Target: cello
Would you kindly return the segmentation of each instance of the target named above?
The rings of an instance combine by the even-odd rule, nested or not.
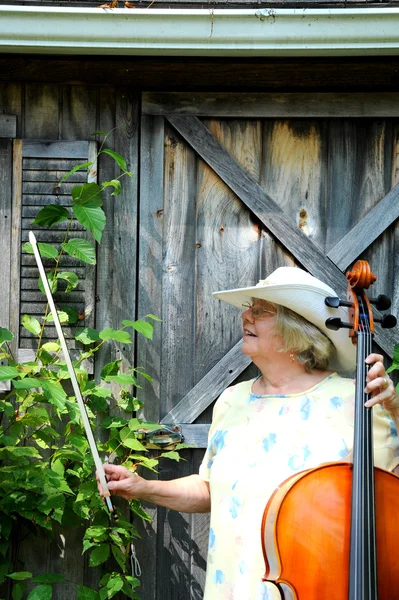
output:
[[[357,347],[353,461],[328,463],[298,473],[285,480],[275,491],[267,503],[262,519],[261,538],[266,570],[263,580],[274,583],[278,588],[282,600],[396,600],[399,596],[399,476],[373,465],[372,409],[363,406],[368,398],[365,392],[367,369],[365,358],[370,355],[375,321],[387,329],[396,326],[396,318],[389,314],[378,320],[373,317],[371,303],[381,310],[389,309],[390,301],[385,295],[370,300],[364,292],[376,279],[366,261],[357,261],[351,271],[347,272],[348,296],[346,302],[336,298],[326,298],[325,302],[329,307],[348,306],[351,322],[346,324],[335,318],[328,319],[326,324],[329,329],[350,328],[349,334]]]

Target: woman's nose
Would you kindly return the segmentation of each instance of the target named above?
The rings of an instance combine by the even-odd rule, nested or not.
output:
[[[249,308],[242,313],[242,318],[243,322],[248,321],[252,323],[255,321],[253,320],[255,320],[251,309]]]

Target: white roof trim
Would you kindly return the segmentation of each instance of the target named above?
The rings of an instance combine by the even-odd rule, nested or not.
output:
[[[228,56],[308,56],[399,55],[399,8],[332,9],[124,9],[75,8],[31,6],[4,6],[0,7],[0,52],[9,53],[111,55]]]

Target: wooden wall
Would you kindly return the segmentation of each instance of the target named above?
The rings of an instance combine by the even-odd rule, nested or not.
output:
[[[195,149],[186,131],[178,127],[180,115],[187,111],[187,97],[161,95],[170,89],[186,89],[222,90],[221,78],[229,64],[224,61],[191,61],[190,68],[181,61],[124,61],[14,57],[0,60],[0,114],[17,115],[17,137],[27,140],[89,140],[94,131],[113,131],[107,144],[127,158],[134,177],[124,182],[122,195],[106,203],[107,225],[98,256],[95,315],[97,327],[118,326],[121,320],[154,312],[163,319],[152,343],[139,343],[134,349],[112,348],[96,362],[96,373],[104,362],[116,358],[136,359],[154,375],[154,381],[143,388],[146,418],[159,420],[164,417],[211,373],[227,382],[254,373],[244,363],[234,371],[224,364],[217,372],[217,364],[240,338],[239,314],[230,307],[222,307],[211,298],[211,291],[237,285],[250,285],[281,264],[307,264],[279,238],[265,212],[257,213],[248,190],[255,189],[259,203],[266,193],[290,225],[289,237],[300,229],[323,259],[344,263],[340,241],[373,210],[398,181],[399,102],[391,95],[392,116],[373,115],[360,119],[353,113],[344,114],[337,94],[330,103],[337,113],[317,117],[309,106],[317,91],[396,91],[399,62],[396,58],[379,61],[379,70],[371,60],[349,61],[290,61],[236,62],[230,65],[230,81],[222,80],[231,91],[243,81],[249,95],[245,98],[210,95],[211,104],[223,107],[218,115],[207,107],[207,98],[191,94],[191,118],[199,120],[237,163],[249,173],[248,189],[234,188],[241,175],[227,181],[217,169],[229,168],[231,158],[210,153],[200,145]],[[182,515],[171,511],[151,509],[155,522],[142,527],[142,540],[136,547],[143,571],[142,600],[201,600],[205,573],[208,522],[206,515]],[[63,560],[57,540],[51,545],[29,537],[23,551],[31,571],[64,573],[70,581],[95,586],[99,573],[87,567],[86,556],[81,557],[81,530],[69,533]],[[398,252],[397,196],[393,196],[386,212],[392,214],[384,232],[374,241],[364,254],[381,273],[378,291],[392,294],[396,313],[399,309]],[[10,164],[10,142],[0,140],[0,179],[4,185],[0,201],[1,278],[7,281],[10,228],[4,224],[12,203],[6,191]],[[296,100],[308,115],[296,115],[293,102],[284,113],[271,113],[278,102],[255,98],[255,91],[290,92],[299,90],[309,95]],[[164,462],[158,475],[165,479],[197,472],[203,449],[184,450],[185,463]],[[207,407],[187,424],[202,426],[209,423],[214,396],[208,385],[200,389],[208,398]],[[111,179],[115,173],[112,161],[104,160],[99,162],[99,180]],[[55,598],[65,600],[73,598],[74,585],[57,590]],[[156,90],[154,94],[141,94],[147,89]],[[370,112],[376,98],[367,105]]]

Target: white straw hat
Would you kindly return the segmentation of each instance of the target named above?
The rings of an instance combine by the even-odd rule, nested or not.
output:
[[[356,363],[356,348],[353,344],[348,334],[348,329],[343,328],[337,331],[329,330],[325,324],[326,320],[331,317],[337,317],[347,322],[349,319],[348,308],[342,307],[335,309],[326,306],[324,300],[327,296],[337,296],[336,292],[330,287],[300,268],[292,267],[280,267],[265,279],[260,281],[256,286],[215,292],[212,296],[240,308],[246,302],[251,303],[253,298],[259,298],[288,308],[300,315],[320,329],[333,343],[335,351],[328,365],[329,369],[339,372],[346,373],[354,371]]]

